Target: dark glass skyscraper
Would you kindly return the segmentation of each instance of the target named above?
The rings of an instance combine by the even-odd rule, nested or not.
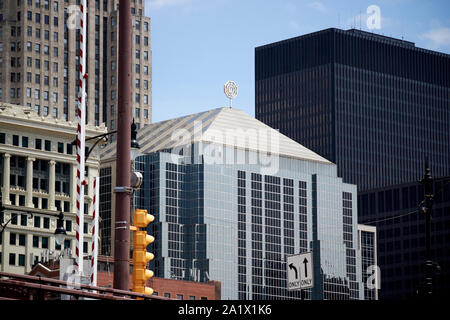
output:
[[[423,185],[417,182],[407,183],[358,193],[358,221],[367,225],[376,226],[377,234],[378,262],[381,273],[380,299],[385,300],[412,299],[417,298],[416,290],[420,288],[424,279],[425,245],[425,215],[418,208],[418,204],[424,200],[424,190]],[[450,185],[443,181],[433,183],[432,193],[435,197],[431,218],[431,259],[440,266],[440,272],[433,275],[433,301],[449,301],[450,295]],[[364,248],[361,248],[362,252],[364,270]]]
[[[425,155],[429,156],[434,176],[450,176],[450,55],[431,51],[415,47],[414,43],[356,30],[328,29],[321,31],[255,48],[255,90],[256,118],[338,165],[338,174],[348,183],[357,184],[359,191],[417,180],[421,177]]]

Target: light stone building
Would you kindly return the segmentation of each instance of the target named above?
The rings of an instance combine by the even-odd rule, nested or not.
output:
[[[75,28],[76,12],[81,0],[0,0],[0,101],[29,107],[41,115],[68,121],[76,121],[76,116],[79,76],[79,30]],[[87,83],[87,122],[92,125],[104,124],[111,132],[117,128],[118,79],[118,0],[88,0],[87,72],[89,76]],[[139,128],[151,123],[152,97],[151,93],[152,55],[150,44],[150,18],[144,16],[144,0],[131,0],[132,24],[132,63],[131,67],[132,91],[132,114]]]
[[[30,271],[34,263],[41,259],[42,255],[57,257],[66,247],[75,253],[76,203],[76,173],[77,169],[76,148],[72,143],[76,138],[77,123],[37,115],[34,110],[27,107],[3,103],[0,103],[0,199],[4,210],[0,212],[0,271],[24,274]],[[96,146],[90,154],[86,162],[87,187],[85,187],[85,198],[84,252],[87,256],[91,253],[92,229],[93,178],[99,175],[99,154],[100,148]],[[66,242],[59,247],[55,244],[55,233],[57,216],[61,210],[64,214],[64,225],[67,233]],[[106,132],[105,126],[93,126],[88,124],[86,128],[86,139]],[[95,143],[94,139],[85,145],[89,148]]]

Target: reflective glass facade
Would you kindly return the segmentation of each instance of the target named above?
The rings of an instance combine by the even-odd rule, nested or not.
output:
[[[199,281],[221,280],[222,299],[256,300],[275,299],[301,299],[300,292],[286,290],[286,255],[313,250],[314,264],[315,288],[303,291],[303,299],[364,299],[364,290],[361,274],[361,258],[357,237],[356,186],[344,183],[337,177],[336,166],[332,164],[289,158],[280,156],[278,171],[270,175],[263,172],[258,164],[207,164],[201,158],[176,155],[166,150],[137,157],[136,168],[143,173],[144,183],[136,193],[135,204],[148,210],[155,215],[155,221],[149,225],[149,231],[156,239],[148,250],[156,255],[149,265],[157,277]],[[224,154],[235,151],[229,147],[223,147]],[[250,158],[254,152],[246,150],[246,158]],[[197,145],[193,144],[190,150],[197,150]]]
[[[100,253],[107,255],[112,255],[111,244],[112,240],[111,231],[111,216],[112,196],[111,192],[112,180],[112,171],[111,167],[100,168],[100,199],[99,210],[101,221],[99,227],[101,234],[100,239]]]
[[[377,255],[376,228],[370,226],[358,225],[359,239],[359,247],[361,252],[362,274],[362,279],[365,284],[364,291],[364,300],[378,300],[378,289],[380,285],[379,280],[380,276],[377,269],[375,269],[378,263],[377,259]]]
[[[416,180],[421,176],[425,156],[429,156],[433,174],[439,176],[450,175],[450,75],[450,55],[417,48],[413,43],[356,30],[327,29],[322,31],[255,48],[255,114],[258,119],[338,165],[338,174],[345,182],[357,185],[359,191]]]

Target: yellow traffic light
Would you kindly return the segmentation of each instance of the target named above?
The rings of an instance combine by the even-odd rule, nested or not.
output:
[[[138,228],[146,228],[146,226],[154,220],[153,216],[147,213],[148,210],[136,209],[134,213],[134,227],[129,228],[135,232],[133,238],[134,247],[133,254],[133,271],[132,275],[133,281],[133,291],[149,295],[153,294],[153,289],[145,286],[147,280],[153,276],[153,271],[146,269],[148,262],[154,258],[153,254],[146,251],[148,245],[154,241],[154,236],[148,235],[146,230],[141,230]]]
[[[145,227],[150,223],[154,221],[154,216],[147,213],[147,210],[140,209],[136,209],[134,213],[134,226],[137,227]]]

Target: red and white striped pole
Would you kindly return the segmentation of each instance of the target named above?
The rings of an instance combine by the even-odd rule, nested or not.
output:
[[[85,177],[85,130],[86,108],[86,87],[85,85],[87,77],[86,68],[86,38],[87,6],[86,4],[87,0],[82,0],[80,7],[81,14],[80,25],[80,62],[79,71],[80,77],[79,84],[78,103],[77,118],[78,122],[77,131],[77,184],[76,211],[77,215],[76,220],[76,250],[75,248],[76,258],[75,265],[79,275],[83,275],[83,254],[84,232],[84,188],[86,184]]]
[[[91,277],[91,286],[97,286],[97,269],[98,247],[98,234],[99,222],[98,218],[99,210],[99,177],[94,178],[93,190],[94,188],[93,205],[93,218],[92,222],[93,226],[92,231],[92,247],[91,270],[92,270]]]

